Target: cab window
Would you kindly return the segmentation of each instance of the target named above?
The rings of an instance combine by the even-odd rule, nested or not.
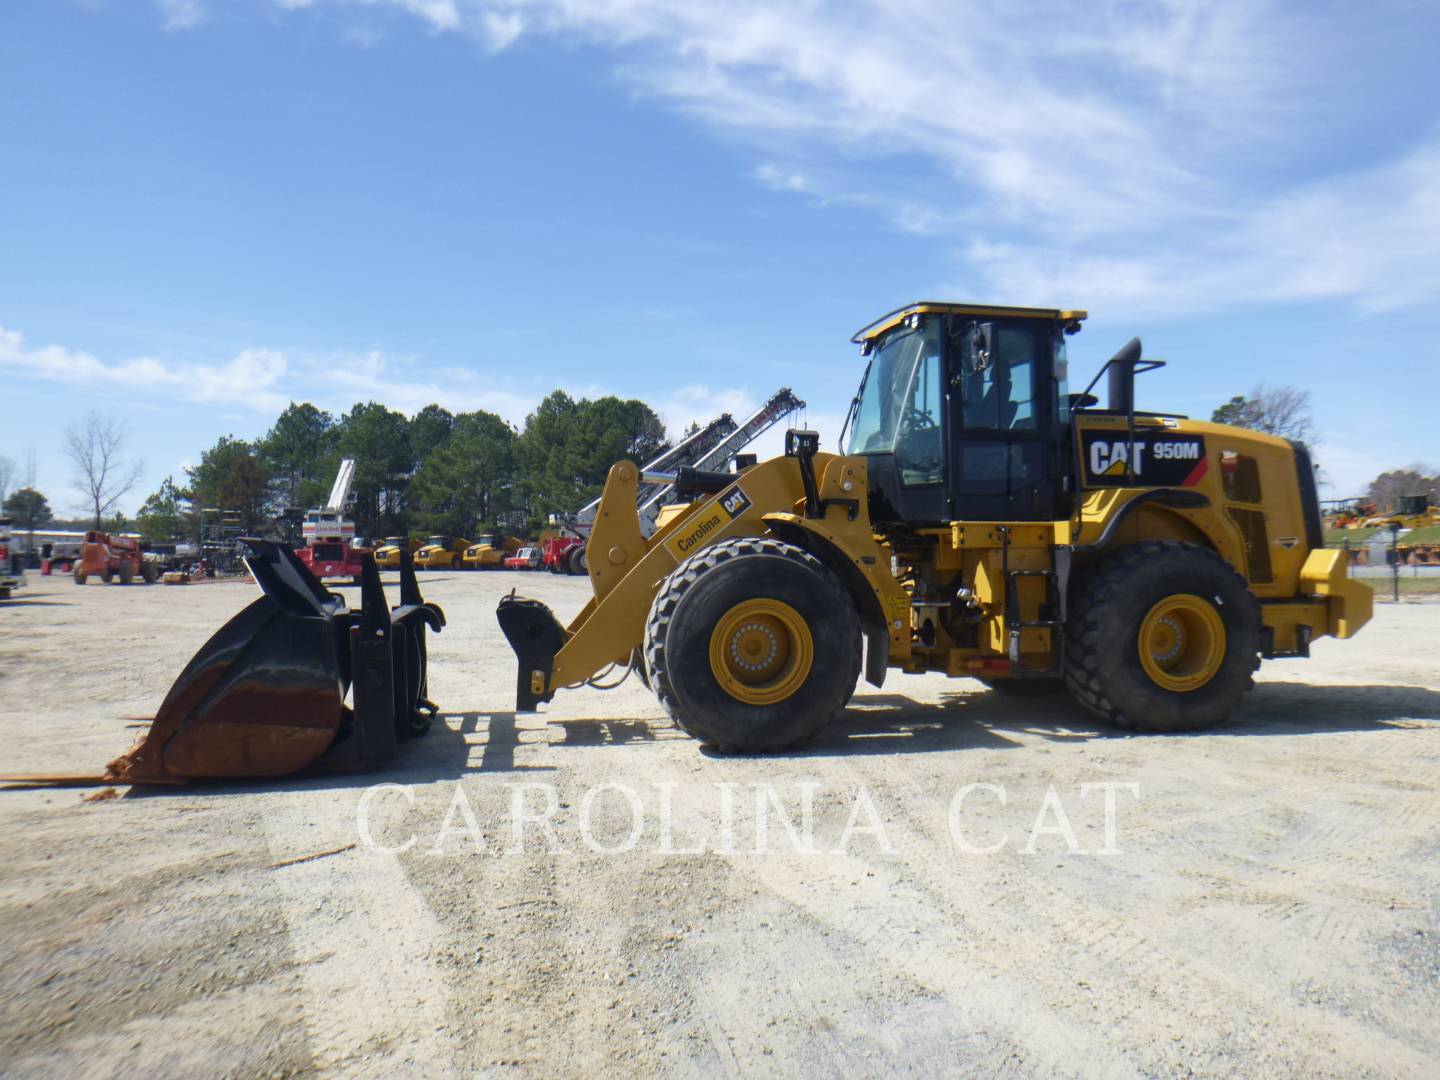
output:
[[[960,349],[963,427],[967,430],[1036,430],[1034,382],[1036,370],[1034,335],[1028,327],[995,323],[983,327],[972,323],[961,335]]]
[[[912,432],[938,426],[941,414],[941,389],[940,358],[942,349],[941,320],[928,318],[918,326],[909,326],[892,331],[879,340],[865,378],[847,446],[847,453],[860,454],[892,452]]]
[[[942,427],[943,384],[941,355],[937,339],[931,339],[935,347],[923,349],[913,372],[898,423],[895,456],[902,483],[909,485],[942,483],[944,461]]]

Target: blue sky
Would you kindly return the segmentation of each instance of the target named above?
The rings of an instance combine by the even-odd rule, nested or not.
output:
[[[1333,495],[1355,494],[1381,469],[1439,459],[1440,223],[1440,7],[1422,2],[910,2],[668,4],[631,0],[10,0],[0,24],[0,456],[37,456],[40,486],[63,512],[75,507],[60,432],[93,408],[123,417],[147,469],[126,510],[222,434],[257,437],[292,398],[335,409],[372,398],[409,412],[434,399],[452,409],[491,408],[517,423],[549,389],[644,396],[674,425],[752,407],[783,383],[811,403],[808,418],[831,441],[862,368],[848,335],[878,313],[918,297],[1089,308],[1093,318],[1072,345],[1072,370],[1083,379],[1134,333],[1171,366],[1141,381],[1141,404],[1199,415],[1259,382],[1310,387]]]

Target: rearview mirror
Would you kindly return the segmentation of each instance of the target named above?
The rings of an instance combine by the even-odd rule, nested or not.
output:
[[[964,365],[968,373],[982,373],[990,367],[992,360],[993,324],[988,323],[972,323],[965,332]]]

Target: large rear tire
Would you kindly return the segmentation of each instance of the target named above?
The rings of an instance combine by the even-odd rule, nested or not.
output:
[[[1079,704],[1103,720],[1129,730],[1167,732],[1199,730],[1224,722],[1238,707],[1258,667],[1261,621],[1257,602],[1244,581],[1218,553],[1191,543],[1148,542],[1120,549],[1087,574],[1070,605],[1066,647],[1066,684]]]
[[[108,585],[112,582],[113,574],[110,569],[107,568],[101,571],[101,578],[103,583]]]
[[[800,548],[771,539],[744,538],[724,541],[687,559],[669,576],[650,610],[645,656],[651,684],[671,719],[688,734],[722,752],[760,752],[781,750],[810,740],[842,712],[859,678],[861,655],[860,626],[854,603],[833,574],[814,556]]]
[[[133,581],[134,573],[133,567],[131,563],[127,561],[122,561],[118,572],[119,580],[122,585],[129,585]]]
[[[85,585],[87,580],[87,573],[82,569],[77,566],[73,572],[73,579],[76,585]]]
[[[573,575],[588,575],[588,564],[586,550],[586,546],[583,544],[573,548],[570,552],[567,560],[568,572]]]
[[[143,562],[141,569],[142,579],[147,584],[153,584],[158,578],[159,574],[158,570],[154,564],[150,562]]]

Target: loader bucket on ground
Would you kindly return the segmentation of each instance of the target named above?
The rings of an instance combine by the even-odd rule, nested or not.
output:
[[[372,556],[365,555],[359,611],[322,587],[288,547],[268,541],[246,539],[246,562],[264,594],[235,616],[200,649],[174,683],[145,735],[126,753],[108,765],[105,780],[132,783],[277,776],[303,771],[349,771],[380,767],[394,754],[400,741],[425,733],[436,710],[427,697],[426,629],[440,630],[445,623],[441,609],[422,600],[407,552],[401,557],[401,605],[389,609]]]

